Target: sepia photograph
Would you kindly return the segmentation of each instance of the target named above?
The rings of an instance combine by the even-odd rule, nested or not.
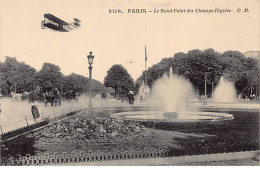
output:
[[[0,166],[260,166],[260,161],[260,0],[108,0],[0,0]]]

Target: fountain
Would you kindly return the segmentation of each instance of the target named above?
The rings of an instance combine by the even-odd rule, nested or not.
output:
[[[233,83],[227,80],[222,77],[221,77],[218,85],[214,91],[213,94],[213,102],[234,102],[236,98],[236,91]]]
[[[130,120],[147,121],[176,122],[188,122],[209,121],[213,121],[226,120],[233,119],[233,115],[224,113],[212,112],[193,111],[189,110],[188,106],[189,98],[194,96],[194,92],[191,83],[182,77],[173,74],[171,69],[168,76],[165,72],[165,74],[155,82],[152,88],[152,93],[153,97],[157,98],[161,105],[161,111],[144,111],[126,112],[116,113],[111,115],[112,118],[126,119]]]
[[[167,111],[168,112],[173,112],[185,110],[188,104],[188,99],[193,93],[192,86],[187,80],[180,76],[174,75],[173,76],[172,69],[170,69],[169,75],[165,74],[159,79],[155,82],[152,89],[153,93],[153,95],[161,101],[163,110]]]

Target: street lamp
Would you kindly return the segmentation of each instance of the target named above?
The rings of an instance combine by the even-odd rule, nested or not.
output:
[[[208,70],[211,74],[211,83],[212,87],[211,92],[211,98],[212,98],[214,87],[214,83],[213,78],[214,80],[213,75],[213,70],[215,70],[211,67],[209,67]]]
[[[92,102],[92,91],[91,93],[92,89],[92,81],[91,83],[92,79],[92,68],[94,67],[92,67],[94,56],[93,54],[92,56],[92,52],[89,52],[89,55],[87,56],[88,58],[89,68],[88,66],[89,70],[89,102],[88,111],[93,117]]]
[[[205,88],[204,95],[204,104],[206,104],[207,92],[207,76],[205,71],[204,76],[204,82],[205,80],[204,85],[204,90]]]
[[[204,94],[204,98],[205,96],[204,100],[204,104],[206,104],[207,94],[207,73],[212,72],[213,68],[211,67],[209,67],[207,72],[206,70],[204,73],[204,82],[205,80],[204,85],[205,85],[204,88],[205,89]],[[213,82],[212,84],[212,93],[213,91]]]

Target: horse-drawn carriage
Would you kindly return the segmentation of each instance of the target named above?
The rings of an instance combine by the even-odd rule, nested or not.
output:
[[[69,91],[65,93],[63,97],[64,100],[69,101],[73,100],[77,101],[78,99],[78,93],[74,91]]]
[[[46,107],[48,103],[51,103],[51,106],[54,106],[52,105],[56,106],[58,105],[59,106],[61,105],[62,97],[58,91],[56,87],[55,89],[45,93],[44,96],[44,104]]]
[[[61,105],[62,97],[60,95],[46,94],[44,97],[44,104],[46,107],[48,103],[51,103],[51,106],[58,106],[56,105],[60,106]]]
[[[130,105],[133,105],[134,103],[134,95],[133,91],[129,91],[129,93],[127,93],[121,94],[119,98],[120,98],[121,102],[126,102],[124,101],[129,102]]]
[[[28,101],[31,102],[35,101],[42,102],[43,102],[46,107],[49,104],[47,103],[51,103],[51,106],[58,106],[56,105],[60,106],[61,105],[62,97],[58,91],[57,89],[52,89],[48,91],[47,90],[44,94],[42,90],[36,90],[30,93],[28,97]]]

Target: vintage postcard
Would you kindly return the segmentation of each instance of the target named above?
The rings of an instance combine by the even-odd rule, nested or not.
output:
[[[258,166],[260,155],[259,147],[260,79],[260,0],[112,0],[108,1],[104,0],[0,0],[0,166],[176,166]]]

